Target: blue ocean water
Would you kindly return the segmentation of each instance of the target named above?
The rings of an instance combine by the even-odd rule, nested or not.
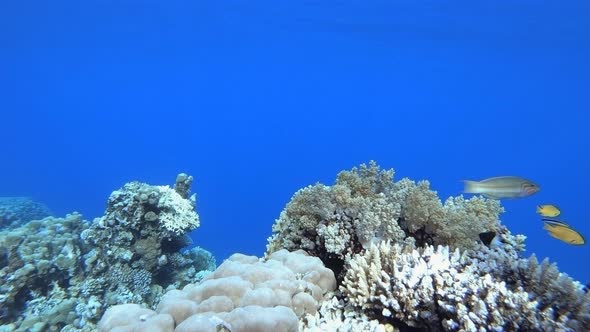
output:
[[[0,3],[0,89],[1,131],[0,196],[30,196],[49,205],[58,216],[78,210],[87,220],[102,215],[109,193],[134,179],[154,184],[173,184],[177,172],[193,174],[202,226],[192,234],[196,244],[213,252],[220,261],[233,252],[261,255],[275,219],[296,190],[319,181],[330,185],[338,172],[374,159],[384,168],[396,168],[396,178],[428,179],[442,198],[462,193],[462,179],[479,179],[499,175],[521,175],[541,184],[541,192],[529,198],[502,202],[507,211],[500,217],[513,233],[526,234],[528,252],[556,261],[560,270],[585,283],[590,277],[584,259],[590,255],[589,246],[570,246],[546,235],[534,206],[551,202],[561,207],[564,219],[590,239],[590,224],[586,188],[590,188],[588,111],[590,107],[590,3],[586,1],[408,1],[404,0],[298,1],[106,1],[6,2]]]

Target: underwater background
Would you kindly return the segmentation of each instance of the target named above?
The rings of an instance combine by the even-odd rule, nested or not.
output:
[[[113,1],[3,2],[0,6],[0,87],[1,131],[0,196],[29,196],[48,205],[57,217],[78,210],[87,220],[103,215],[109,193],[131,180],[172,185],[179,171],[193,175],[201,226],[192,234],[195,244],[212,251],[219,263],[233,252],[262,256],[273,223],[297,189],[319,182],[332,184],[336,173],[372,159],[396,172],[396,178],[428,179],[441,198],[462,193],[462,180],[517,174],[539,183],[541,192],[525,199],[501,201],[506,210],[499,218],[515,234],[527,235],[527,252],[556,261],[561,271],[586,284],[590,277],[585,258],[590,254],[588,246],[572,246],[549,237],[535,211],[537,204],[554,203],[562,209],[562,218],[588,238],[590,234],[588,206],[590,134],[588,128],[590,72],[590,4],[586,1],[371,1]]]

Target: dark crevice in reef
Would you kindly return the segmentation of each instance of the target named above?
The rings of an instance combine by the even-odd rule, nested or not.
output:
[[[433,235],[426,232],[425,227],[422,227],[418,229],[415,232],[411,233],[407,229],[403,229],[406,234],[406,236],[411,237],[413,237],[415,240],[416,247],[425,247],[430,245],[434,245],[434,240],[432,236]],[[399,223],[403,224],[403,220]]]
[[[167,265],[158,270],[158,272],[153,274],[152,279],[153,282],[160,285],[167,285],[165,286],[171,285],[174,281],[175,274],[174,273],[173,267],[171,265]]]
[[[0,252],[0,270],[8,265],[8,250],[2,250],[4,251]]]
[[[180,236],[168,238],[164,238],[161,242],[161,248],[163,253],[180,252],[182,248],[184,248],[192,244],[192,240],[186,235],[182,235],[184,236]]]
[[[68,289],[70,286],[70,279],[64,275],[56,273],[54,274],[50,274],[49,277],[37,277],[28,284],[27,293],[32,291],[43,296],[49,296],[53,290],[56,284],[63,289]],[[50,279],[51,283],[47,283]]]
[[[333,271],[335,276],[337,280],[337,284],[340,285],[342,280],[344,276],[343,272],[344,270],[344,260],[340,259],[340,258],[333,255],[328,254],[326,255],[321,255],[325,257],[319,257],[322,261],[325,267]]]
[[[22,288],[15,294],[14,301],[11,306],[3,306],[0,310],[0,323],[8,323],[17,319],[20,314],[25,308],[28,301],[31,300],[32,295],[29,288]]]

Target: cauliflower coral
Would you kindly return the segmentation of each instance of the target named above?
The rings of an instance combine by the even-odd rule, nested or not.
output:
[[[381,170],[375,162],[371,161],[368,165],[364,164],[357,168],[339,173],[334,184],[330,187],[320,183],[298,190],[273,225],[273,233],[267,247],[267,254],[282,248],[291,250],[302,249],[320,258],[328,265],[338,271],[347,255],[358,253],[381,240],[387,240],[397,243],[424,245],[449,245],[454,248],[471,248],[479,239],[479,234],[485,232],[496,232],[499,224],[499,215],[503,210],[498,201],[477,197],[465,199],[461,196],[449,198],[443,205],[435,191],[430,190],[430,185],[428,181],[415,182],[406,178],[394,182],[394,170]]]

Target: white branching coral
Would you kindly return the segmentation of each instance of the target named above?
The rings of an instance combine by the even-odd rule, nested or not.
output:
[[[539,270],[534,267],[528,285],[506,282],[500,276],[519,270],[528,260],[521,259],[511,264],[502,261],[500,266],[492,264],[487,268],[482,268],[481,260],[469,250],[461,253],[458,249],[452,251],[446,246],[415,248],[384,241],[371,247],[363,254],[350,257],[346,265],[346,274],[340,289],[346,301],[351,305],[385,321],[399,321],[411,327],[427,328],[431,331],[498,331],[515,330],[538,331],[581,331],[590,329],[588,314],[590,301],[569,277],[559,281],[551,281],[539,276]],[[547,285],[553,282],[566,287],[562,290],[533,287],[532,284]],[[478,250],[487,251],[490,261],[504,254],[482,247]],[[547,295],[556,293],[560,297]]]
[[[160,210],[159,220],[163,227],[170,232],[177,234],[182,234],[188,231],[199,227],[199,218],[194,209],[194,205],[193,201],[182,197],[176,190],[171,188],[168,186],[158,186],[160,193],[160,197],[158,203],[158,207]]]
[[[545,258],[540,264],[534,255],[528,259],[521,259],[514,263],[511,269],[504,269],[501,276],[509,283],[522,287],[537,295],[536,299],[538,302],[537,310],[548,319],[550,319],[560,322],[564,325],[570,327],[574,331],[590,331],[590,293],[583,290],[583,286],[578,282],[574,280],[564,273],[560,273],[556,265],[550,262]]]

